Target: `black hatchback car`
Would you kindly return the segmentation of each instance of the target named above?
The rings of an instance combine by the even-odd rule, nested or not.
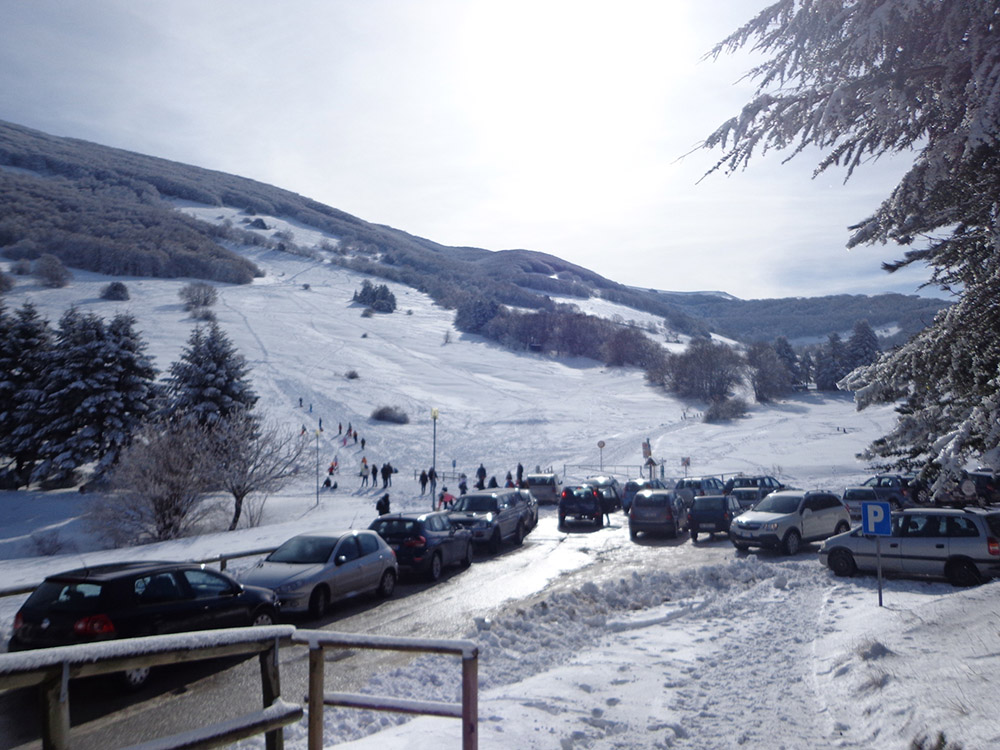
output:
[[[223,573],[192,563],[158,562],[129,562],[76,569],[47,577],[29,597],[16,614],[8,650],[17,651],[123,638],[230,627],[273,624],[277,613],[277,598],[272,590],[243,585]],[[148,679],[149,669],[135,669],[123,674],[127,686],[138,687]]]
[[[457,564],[468,568],[472,562],[472,532],[467,528],[452,524],[448,512],[429,512],[422,514],[393,513],[380,516],[370,524],[369,529],[376,532],[394,550],[399,567],[424,574],[431,582],[439,579],[445,566]]]

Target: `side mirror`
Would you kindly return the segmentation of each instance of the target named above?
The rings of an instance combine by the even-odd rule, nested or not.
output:
[[[336,566],[340,566],[347,562],[347,559],[345,555],[340,555],[335,558],[334,562]]]

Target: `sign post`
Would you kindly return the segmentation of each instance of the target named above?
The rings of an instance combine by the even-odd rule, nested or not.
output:
[[[873,535],[876,539],[877,574],[878,586],[878,606],[883,607],[882,584],[882,573],[880,549],[880,540],[882,536],[890,536],[892,532],[891,525],[891,508],[889,502],[862,502],[861,506],[862,520],[862,532],[866,535]]]
[[[597,444],[599,448],[600,452],[600,470],[603,475],[603,448],[606,446],[605,441],[599,440]]]

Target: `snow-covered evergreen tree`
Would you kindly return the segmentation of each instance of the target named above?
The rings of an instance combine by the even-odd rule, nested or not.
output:
[[[852,333],[847,343],[847,352],[850,368],[853,369],[871,364],[876,361],[881,351],[877,336],[867,320],[861,320],[854,324]]]
[[[12,315],[0,308],[0,462],[0,473],[3,485],[14,489],[28,483],[41,447],[40,434],[43,424],[38,408],[43,398],[42,384],[44,379],[47,357],[52,345],[52,331],[48,321],[42,318],[31,302],[27,302]]]
[[[792,383],[801,383],[804,379],[800,371],[799,360],[787,338],[783,336],[780,336],[775,339],[773,346],[775,352],[781,360],[789,374],[791,378]]]
[[[716,169],[738,170],[767,149],[822,150],[817,173],[836,165],[845,167],[849,178],[854,169],[889,152],[913,151],[913,165],[878,209],[854,227],[848,246],[894,241],[907,248],[901,260],[885,266],[888,270],[923,262],[931,268],[931,282],[956,291],[957,304],[939,314],[930,328],[867,368],[853,373],[841,386],[856,390],[858,406],[903,398],[897,428],[871,447],[877,455],[894,457],[899,464],[916,463],[952,476],[972,457],[1000,469],[1000,443],[996,407],[1000,392],[1000,70],[1000,16],[995,0],[783,0],[772,4],[718,46],[714,55],[748,45],[767,58],[750,72],[758,87],[752,101],[706,140],[706,146],[725,149]]]
[[[848,351],[838,333],[829,334],[827,343],[823,346],[817,354],[815,368],[815,379],[817,390],[837,390],[837,383],[851,370]]]
[[[244,358],[214,321],[206,327],[198,326],[194,329],[179,360],[171,364],[166,382],[168,406],[166,411],[171,415],[180,415],[204,425],[210,425],[238,414],[248,412],[254,407],[258,398],[252,389],[248,378],[249,368]]]

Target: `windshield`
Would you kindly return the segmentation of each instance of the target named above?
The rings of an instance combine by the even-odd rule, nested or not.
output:
[[[779,514],[787,514],[797,512],[802,497],[798,495],[787,495],[771,494],[766,497],[755,506],[754,510],[764,512]]]
[[[288,540],[265,559],[270,562],[298,564],[318,564],[327,562],[339,538],[323,537],[301,536]]]
[[[490,496],[470,495],[466,495],[460,497],[454,504],[453,509],[459,511],[479,513],[496,512],[496,499]]]

